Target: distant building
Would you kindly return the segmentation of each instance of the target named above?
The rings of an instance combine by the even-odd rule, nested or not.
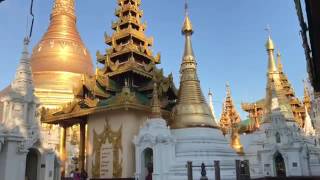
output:
[[[250,163],[250,175],[255,178],[267,176],[275,176],[279,177],[294,176],[320,176],[320,143],[314,132],[314,130],[308,111],[307,106],[305,106],[306,116],[304,120],[304,129],[300,127],[295,118],[293,109],[287,96],[287,91],[284,87],[281,79],[281,72],[276,66],[274,60],[274,45],[271,37],[269,37],[266,46],[268,54],[268,64],[267,83],[264,114],[261,119],[261,123],[260,128],[257,129],[252,133],[240,136],[244,147],[244,159],[248,159]]]

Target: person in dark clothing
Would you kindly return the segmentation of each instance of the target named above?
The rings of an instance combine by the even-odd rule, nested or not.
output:
[[[87,180],[88,176],[87,172],[84,170],[82,170],[80,177],[81,180]]]
[[[152,180],[153,166],[152,162],[151,164],[150,162],[147,166],[148,173],[145,179],[146,180]]]

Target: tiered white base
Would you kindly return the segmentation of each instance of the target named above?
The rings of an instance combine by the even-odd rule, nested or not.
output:
[[[216,129],[208,128],[187,128],[183,129],[171,130],[172,134],[176,140],[174,162],[171,163],[171,167],[169,171],[169,179],[187,179],[187,173],[186,167],[187,161],[192,161],[193,166],[200,166],[202,162],[203,163],[208,166],[213,166],[214,161],[220,161],[220,173],[222,179],[236,179],[235,160],[239,158],[235,152],[230,146],[226,137],[223,136],[220,130]],[[193,179],[200,179],[201,173],[201,167],[194,167],[193,170]],[[213,167],[206,168],[208,180],[214,180],[214,176],[215,172]]]
[[[136,147],[136,178],[140,179],[145,177],[145,167],[142,163],[144,158],[143,151],[147,148],[151,148],[153,151],[153,180],[187,180],[187,168],[186,166],[188,161],[192,161],[193,166],[200,166],[202,162],[207,166],[212,166],[206,168],[208,180],[215,180],[215,174],[213,166],[214,161],[220,161],[220,169],[221,179],[232,180],[236,179],[235,160],[237,159],[241,159],[230,146],[226,137],[224,137],[219,129],[207,128],[187,128],[183,129],[169,130],[166,125],[164,120],[157,119],[159,120],[149,120],[144,127],[140,129],[139,134],[134,140]],[[201,167],[193,167],[193,179],[200,179],[201,173]]]

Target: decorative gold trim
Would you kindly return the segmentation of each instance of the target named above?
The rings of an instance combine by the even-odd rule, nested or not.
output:
[[[93,177],[96,178],[100,178],[100,163],[101,149],[102,145],[106,143],[107,140],[109,142],[108,143],[112,144],[113,150],[113,178],[118,178],[122,177],[123,165],[123,158],[119,156],[121,156],[123,152],[122,145],[122,124],[121,126],[117,131],[113,131],[110,126],[107,119],[106,118],[106,123],[103,131],[99,135],[94,129],[93,132],[93,157],[95,157],[95,159],[90,163],[92,163],[92,167],[91,172]]]

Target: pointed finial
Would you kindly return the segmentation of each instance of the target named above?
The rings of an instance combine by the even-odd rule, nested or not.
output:
[[[153,95],[151,105],[151,118],[160,118],[161,116],[161,108],[159,99],[158,90],[157,83],[154,83],[153,91]]]
[[[212,96],[213,95],[210,88],[209,89],[208,95],[210,96],[211,95]]]
[[[267,31],[268,35],[268,39],[266,43],[266,48],[268,51],[273,50],[274,50],[274,44],[271,37],[271,29],[270,25],[266,25],[268,26],[264,29]]]
[[[188,0],[185,0],[185,16],[188,16],[189,5],[188,4]]]
[[[305,100],[309,100],[310,99],[310,95],[308,85],[308,81],[307,80],[303,80],[304,86],[304,98]]]
[[[279,57],[281,57],[281,54],[279,49],[278,48],[277,55]]]
[[[280,72],[283,70],[283,66],[281,60],[281,54],[279,50],[278,49],[277,56],[277,67]]]
[[[191,21],[189,17],[189,9],[188,0],[185,0],[185,17],[184,24],[182,30],[182,34],[189,35],[193,34],[193,29]]]
[[[271,29],[269,25],[268,24],[266,29],[265,29],[268,33],[268,38],[266,44],[265,44],[268,55],[268,73],[272,72],[276,72],[277,70],[276,64],[274,58],[274,44],[272,39],[271,38]]]
[[[24,44],[25,46],[29,45],[30,42],[29,37],[25,37],[24,40]]]
[[[230,97],[231,95],[230,85],[228,81],[226,84],[226,91],[227,97]]]
[[[268,36],[271,37],[271,28],[269,24],[267,24],[267,28],[266,26],[265,31],[269,32],[268,33]]]
[[[24,47],[24,53],[27,53],[28,55],[28,47],[30,42],[29,37],[25,37],[23,41]]]

